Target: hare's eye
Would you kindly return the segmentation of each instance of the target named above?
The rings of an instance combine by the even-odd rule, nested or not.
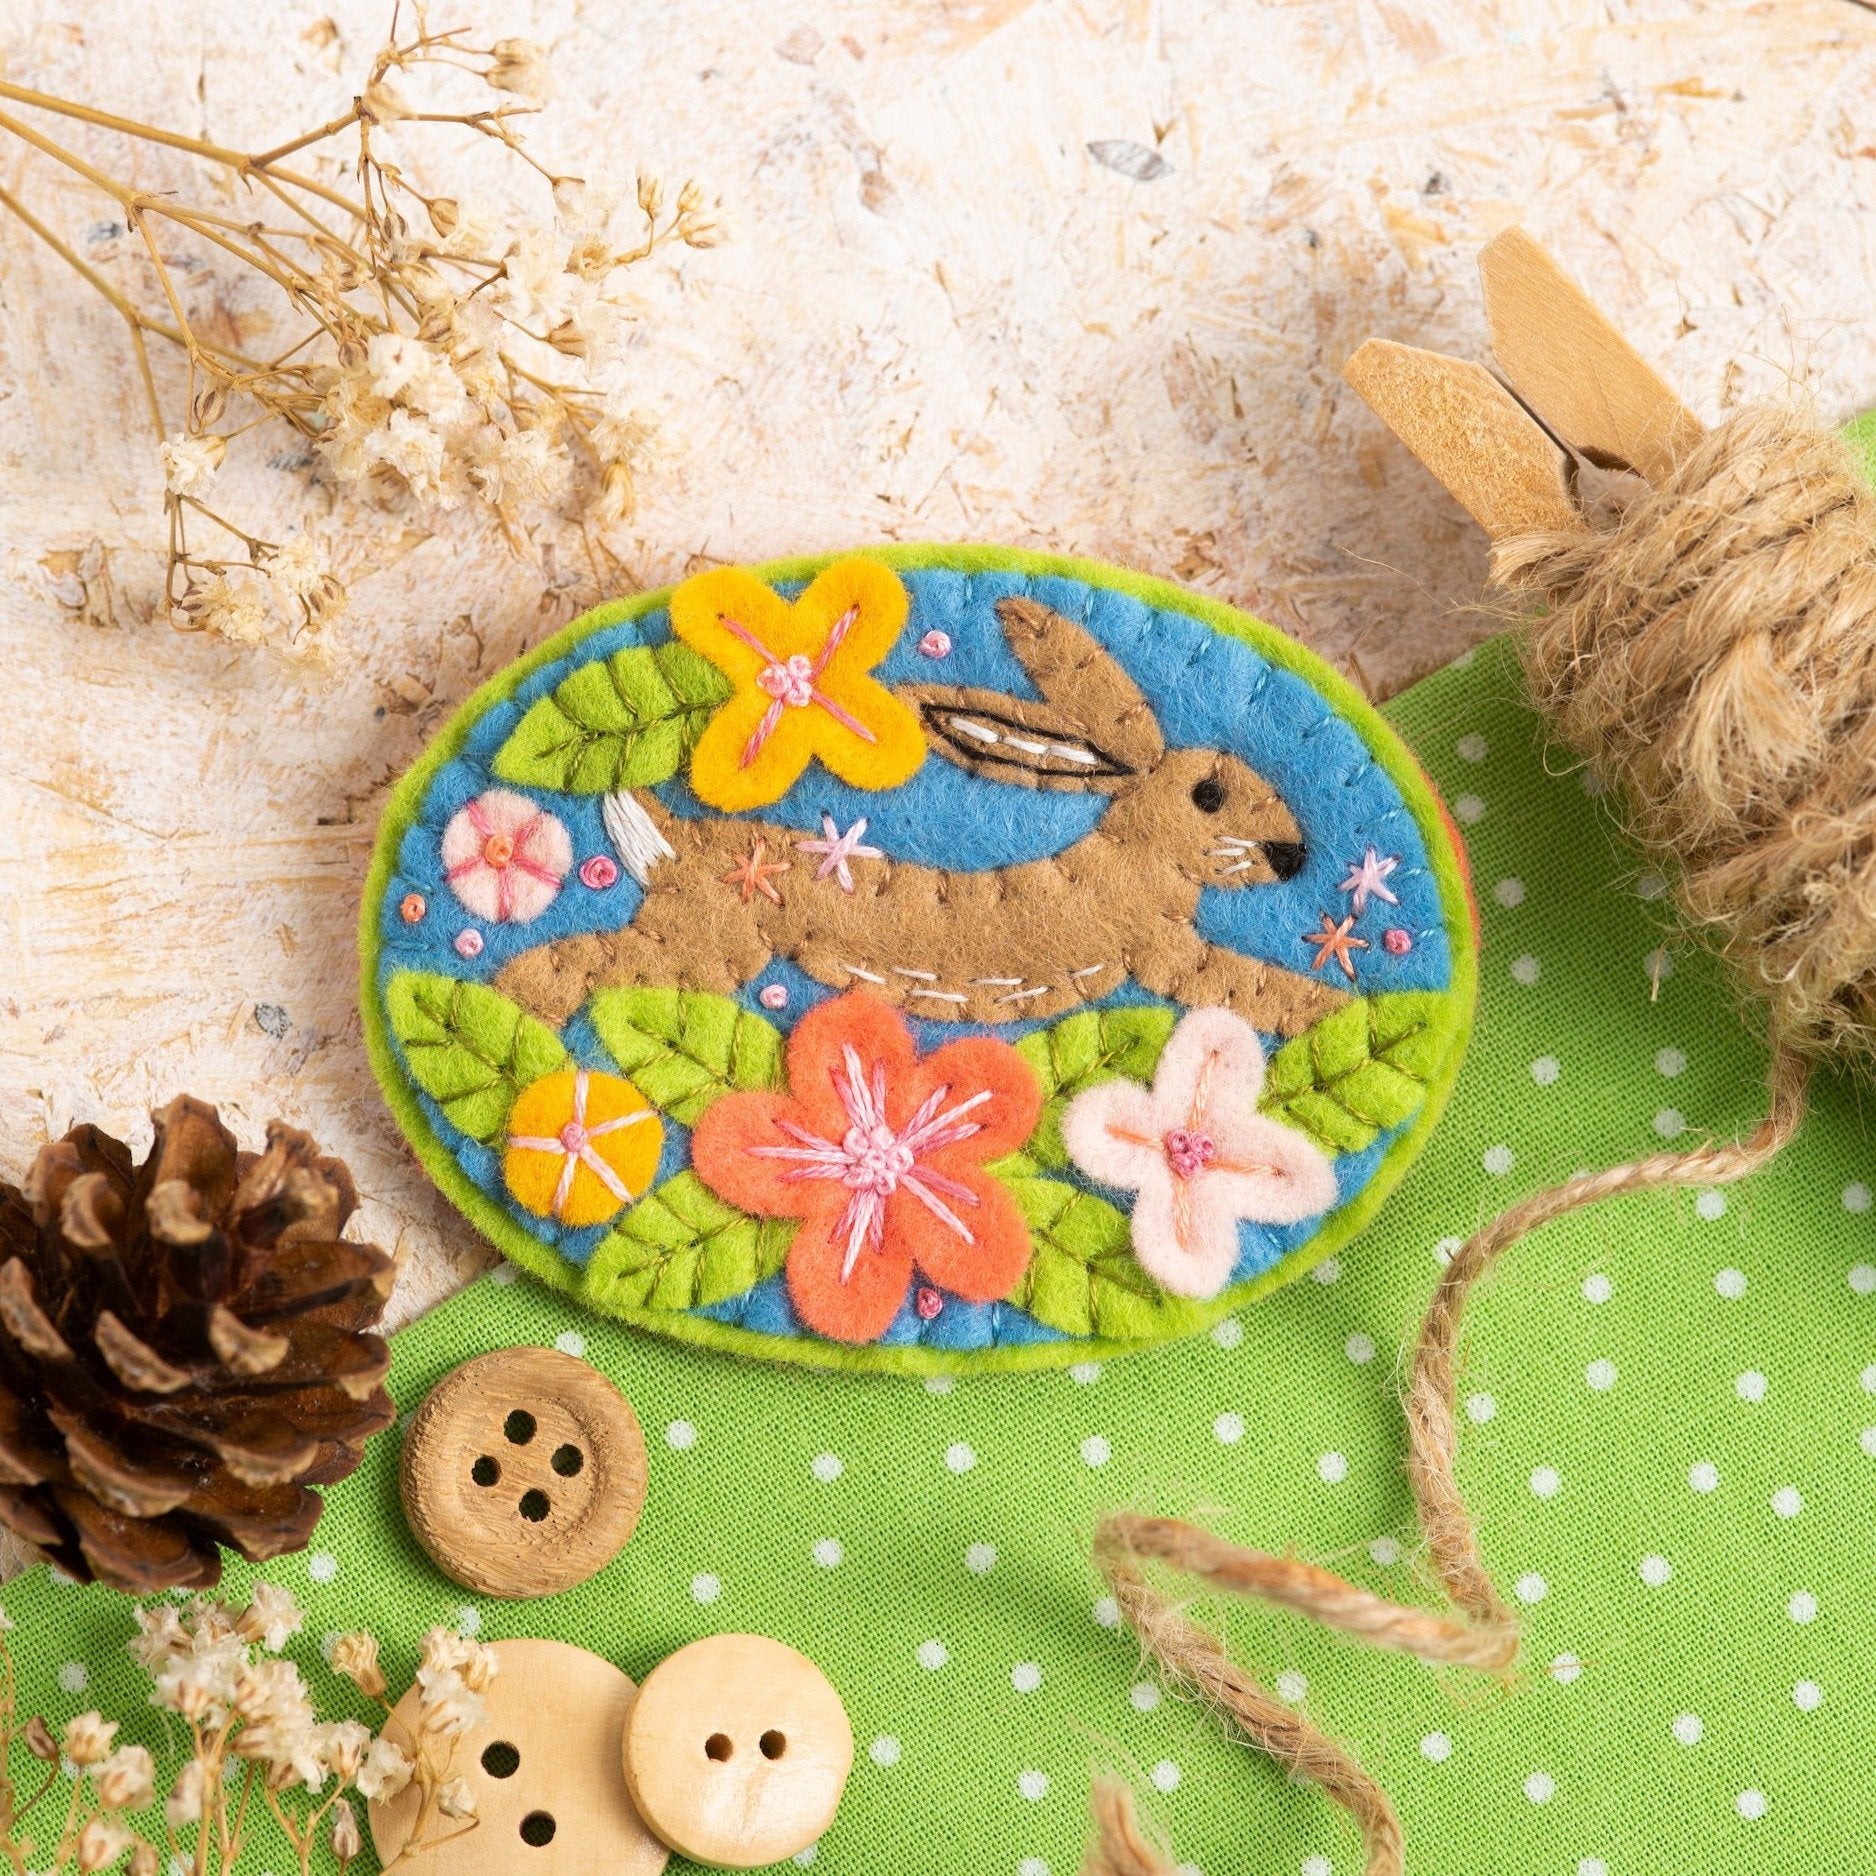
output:
[[[1215,814],[1223,807],[1226,796],[1224,785],[1215,777],[1206,777],[1195,784],[1191,791],[1191,800],[1200,811],[1207,814]]]

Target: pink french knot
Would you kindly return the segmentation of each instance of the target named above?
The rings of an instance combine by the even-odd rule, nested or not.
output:
[[[920,1285],[915,1292],[915,1310],[921,1319],[927,1321],[933,1320],[943,1311],[944,1301],[942,1294],[930,1285]]]
[[[454,896],[475,916],[485,921],[525,923],[539,917],[553,903],[572,864],[571,840],[564,824],[526,796],[500,788],[487,790],[453,815],[442,834],[441,851],[446,877]]]
[[[587,859],[581,866],[578,875],[582,884],[592,890],[604,890],[616,884],[619,877],[619,866],[608,855],[596,854]]]
[[[459,956],[467,960],[472,960],[480,956],[484,950],[485,942],[480,930],[470,927],[460,932],[453,942],[453,947]]]
[[[771,983],[764,986],[758,993],[758,1000],[763,1007],[772,1011],[780,1011],[788,1005],[789,993],[787,987],[780,983]]]
[[[739,761],[742,769],[751,766],[788,709],[816,705],[869,744],[877,740],[875,734],[819,688],[819,680],[860,614],[858,605],[851,606],[831,625],[828,636],[813,660],[799,652],[780,659],[748,627],[727,614],[718,614],[723,627],[765,661],[756,679],[759,688],[772,699],[745,746]]]
[[[1337,1201],[1333,1165],[1306,1135],[1257,1112],[1264,1076],[1264,1050],[1253,1025],[1225,1008],[1192,1009],[1180,1020],[1162,1054],[1151,1089],[1121,1078],[1086,1090],[1071,1102],[1063,1117],[1063,1139],[1076,1166],[1104,1186],[1134,1193],[1131,1232],[1134,1255],[1148,1274],[1170,1293],[1195,1299],[1216,1296],[1231,1280],[1239,1258],[1240,1222],[1294,1223],[1326,1211]]]
[[[926,632],[918,641],[917,650],[927,658],[935,660],[945,658],[952,649],[952,640],[944,630],[934,628]]]
[[[1413,939],[1409,932],[1401,928],[1391,928],[1384,932],[1382,943],[1384,950],[1391,956],[1405,956],[1413,950]]]

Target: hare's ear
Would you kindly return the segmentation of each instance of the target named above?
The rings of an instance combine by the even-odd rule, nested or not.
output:
[[[1041,703],[978,687],[902,685],[898,693],[916,706],[938,752],[974,774],[1056,790],[1114,792],[1158,763],[1165,747],[1149,705],[1119,665],[1079,625],[1026,598],[1007,598],[996,606],[1012,650],[1045,697]]]

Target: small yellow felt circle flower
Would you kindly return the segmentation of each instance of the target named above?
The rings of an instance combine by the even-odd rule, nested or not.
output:
[[[855,556],[827,566],[792,605],[744,569],[716,569],[683,582],[672,594],[670,614],[674,635],[720,668],[735,686],[735,695],[714,714],[691,757],[690,783],[701,801],[721,811],[738,811],[777,801],[816,757],[836,776],[854,786],[874,790],[900,786],[920,768],[927,747],[917,713],[869,674],[895,644],[910,609],[906,589],[896,573],[878,561]]]
[[[528,1210],[574,1228],[604,1223],[644,1193],[654,1176],[662,1145],[662,1124],[633,1082],[597,1071],[567,1069],[536,1080],[521,1092],[510,1115],[503,1173],[510,1193]]]

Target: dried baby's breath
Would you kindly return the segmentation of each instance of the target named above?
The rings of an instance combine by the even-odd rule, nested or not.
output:
[[[6,185],[0,203],[73,268],[125,319],[156,440],[168,534],[164,603],[175,625],[321,662],[348,597],[327,542],[306,531],[280,542],[246,530],[217,505],[218,473],[236,441],[291,430],[316,472],[346,492],[430,512],[480,508],[514,544],[533,514],[577,524],[596,573],[617,567],[605,533],[629,514],[648,433],[629,388],[626,351],[635,315],[621,293],[620,274],[668,247],[712,248],[724,235],[692,181],[669,204],[660,178],[558,174],[534,157],[517,125],[550,95],[543,49],[517,37],[480,43],[466,27],[432,32],[419,13],[414,29],[380,48],[349,110],[266,151],[238,151],[2,82],[0,99],[186,153],[223,186],[200,200],[137,188],[22,119],[0,110],[0,129],[114,201],[127,235],[115,279],[85,258]],[[551,193],[551,219],[527,224],[462,191],[419,186],[435,166],[434,139],[453,135],[491,140]],[[275,318],[263,342],[190,314],[185,286],[202,263],[268,284]],[[87,548],[41,561],[60,606],[99,624],[116,617],[98,552]],[[493,104],[431,96],[468,82]]]

